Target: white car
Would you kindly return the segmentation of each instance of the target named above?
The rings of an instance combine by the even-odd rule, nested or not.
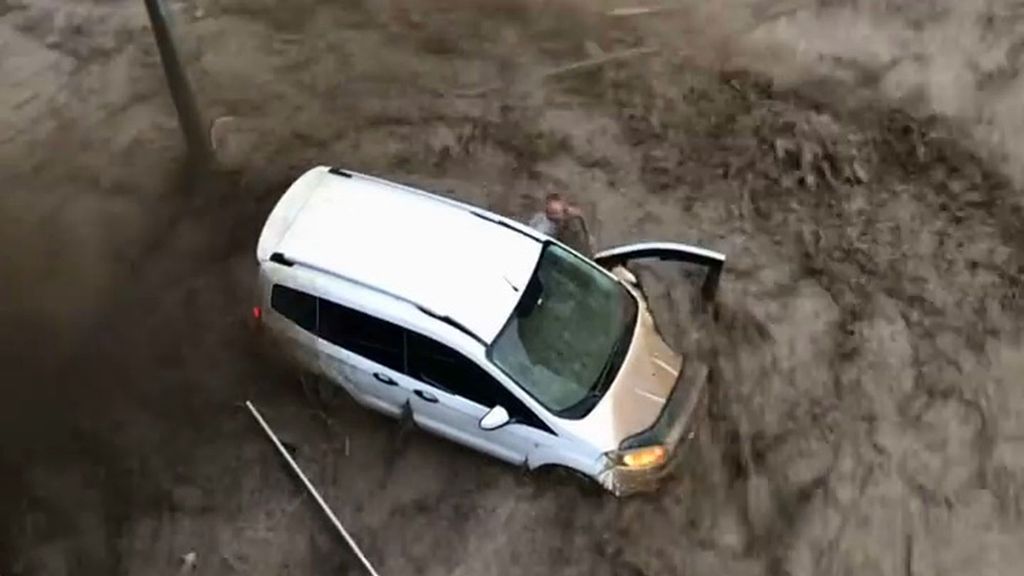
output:
[[[706,370],[687,364],[660,337],[635,277],[624,266],[636,257],[673,260],[706,266],[705,296],[713,294],[725,256],[677,243],[645,243],[608,250],[590,260],[526,226],[480,208],[365,175],[321,166],[309,170],[291,185],[269,215],[258,242],[260,304],[255,311],[274,342],[305,370],[316,372],[347,391],[360,404],[389,415],[410,417],[418,427],[529,470],[559,466],[593,479],[618,496],[655,486],[692,430],[693,417],[705,395]]]

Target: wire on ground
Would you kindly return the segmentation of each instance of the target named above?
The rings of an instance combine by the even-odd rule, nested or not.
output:
[[[371,576],[379,576],[369,561],[316,489],[305,475],[252,403],[246,400],[245,405],[270,439],[279,453],[287,462],[292,470],[299,478],[307,490],[314,498],[321,509],[327,516],[338,532],[348,544]]]

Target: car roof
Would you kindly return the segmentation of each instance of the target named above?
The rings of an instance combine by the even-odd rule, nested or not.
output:
[[[268,219],[261,237],[257,255],[263,262],[276,252],[290,261],[376,289],[426,309],[430,314],[447,318],[468,330],[476,338],[490,344],[507,320],[535,268],[543,246],[541,237],[519,224],[476,207],[361,174],[317,167],[300,177],[282,197]]]

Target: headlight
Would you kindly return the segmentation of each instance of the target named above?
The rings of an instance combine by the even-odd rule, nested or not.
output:
[[[668,451],[664,446],[658,445],[645,447],[622,451],[611,452],[607,455],[614,461],[616,465],[631,469],[642,470],[657,467],[665,463],[667,459]]]

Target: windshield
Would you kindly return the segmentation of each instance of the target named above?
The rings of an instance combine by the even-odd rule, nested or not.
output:
[[[613,381],[629,347],[637,314],[637,303],[628,291],[602,271],[558,245],[548,244],[543,251],[536,270],[513,313],[488,350],[490,359],[547,409],[563,417],[580,418],[590,411]]]

